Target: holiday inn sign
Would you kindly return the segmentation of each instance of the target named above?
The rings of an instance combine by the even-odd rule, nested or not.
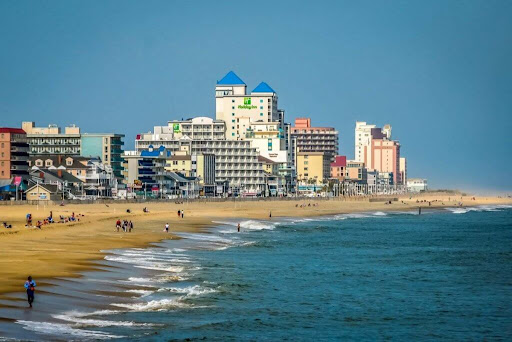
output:
[[[254,105],[251,105],[251,98],[249,97],[244,97],[244,105],[238,105],[238,108],[241,109],[254,109],[258,107]]]

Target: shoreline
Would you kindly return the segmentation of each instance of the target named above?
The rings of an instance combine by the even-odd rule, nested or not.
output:
[[[0,271],[3,280],[0,286],[0,299],[14,306],[20,306],[26,304],[17,298],[27,274],[31,274],[36,279],[41,290],[53,286],[52,282],[62,277],[80,278],[83,272],[99,270],[94,263],[104,258],[108,250],[122,248],[143,248],[155,245],[164,240],[179,239],[175,234],[168,235],[162,232],[163,225],[168,221],[171,226],[171,232],[186,233],[200,232],[202,228],[216,226],[215,220],[240,220],[245,219],[268,220],[270,211],[275,218],[292,217],[316,217],[339,214],[362,213],[370,211],[389,212],[393,211],[416,210],[420,206],[425,209],[456,208],[461,197],[450,196],[444,193],[431,194],[399,196],[399,201],[388,204],[366,200],[343,200],[317,201],[313,198],[309,199],[278,201],[268,201],[248,202],[174,203],[127,203],[51,206],[37,210],[31,205],[12,206],[10,211],[1,215],[8,218],[8,222],[13,224],[13,231],[2,228],[0,235]],[[73,224],[53,224],[40,230],[23,228],[25,213],[30,209],[35,220],[41,218],[52,209],[55,218],[64,213],[85,213],[81,221]],[[463,207],[488,205],[512,204],[512,199],[492,197],[481,197],[471,200],[472,196],[462,197]],[[115,232],[115,218],[133,220],[135,227],[133,233]],[[176,212],[182,207],[185,211],[185,219],[178,218]],[[300,204],[318,203],[318,206],[300,208]],[[149,207],[150,212],[146,214],[142,213],[143,206]],[[432,206],[428,206],[428,201],[436,201]],[[448,196],[458,200],[447,201]],[[131,213],[126,213],[126,207],[130,207]],[[416,203],[417,199],[427,202]]]

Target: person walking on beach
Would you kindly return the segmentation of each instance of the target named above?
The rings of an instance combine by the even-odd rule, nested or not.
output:
[[[181,217],[183,220],[184,216],[184,210],[181,210]]]
[[[131,232],[133,228],[133,222],[131,221],[130,220],[128,225],[129,229],[129,232]]]
[[[116,223],[116,228],[118,233],[121,225],[121,221],[118,219]]]
[[[181,210],[179,210],[177,211],[178,219],[181,215]]]
[[[35,281],[33,281],[31,276],[28,276],[27,280],[24,285],[25,288],[27,293],[27,297],[30,308],[32,308],[32,304],[34,300],[34,294],[36,285]]]
[[[164,229],[167,234],[169,231],[169,225],[170,224],[166,223],[165,228],[166,229]]]

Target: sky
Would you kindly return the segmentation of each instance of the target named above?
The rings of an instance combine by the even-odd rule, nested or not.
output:
[[[356,120],[379,125],[392,124],[392,137],[401,143],[401,154],[408,159],[408,176],[427,178],[431,188],[455,188],[473,191],[512,191],[512,1],[316,1],[303,4],[296,1],[168,1],[0,1],[0,126],[20,127],[22,121],[35,121],[37,126],[78,124],[84,132],[112,132],[125,134],[126,148],[133,149],[135,135],[174,119],[215,115],[214,85],[231,69],[252,89],[261,81],[267,82],[278,94],[280,108],[285,110],[285,120],[291,122],[297,117],[311,117],[313,126],[335,126],[340,131],[340,154],[354,158],[354,129]]]

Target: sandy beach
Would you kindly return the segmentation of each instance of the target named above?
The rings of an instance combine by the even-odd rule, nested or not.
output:
[[[273,218],[286,217],[316,216],[345,213],[372,211],[389,211],[418,210],[418,205],[424,208],[455,207],[461,202],[466,206],[501,204],[512,204],[512,199],[508,198],[464,196],[442,193],[430,193],[421,195],[400,197],[398,201],[388,204],[383,201],[371,202],[366,198],[350,199],[320,200],[312,199],[277,201],[256,201],[194,202],[179,204],[166,202],[94,204],[66,205],[6,205],[0,206],[0,221],[13,225],[11,229],[0,228],[0,275],[2,279],[0,286],[0,298],[5,298],[6,293],[21,291],[23,282],[29,274],[38,280],[39,289],[43,289],[48,280],[57,277],[78,277],[81,271],[94,269],[93,261],[104,258],[102,250],[133,247],[143,247],[162,240],[176,238],[171,232],[193,232],[212,225],[214,221],[227,218],[254,219],[270,219],[270,211]],[[27,213],[32,213],[34,223],[47,217],[51,210],[55,219],[61,216],[71,216],[73,212],[81,220],[77,222],[46,225],[41,229],[25,227],[25,217]],[[117,232],[115,227],[116,219],[131,220],[135,225],[132,233]],[[170,226],[170,235],[162,231],[167,222]],[[184,218],[179,218],[176,212],[180,209],[184,209]],[[149,213],[142,212],[144,207],[149,208]]]

